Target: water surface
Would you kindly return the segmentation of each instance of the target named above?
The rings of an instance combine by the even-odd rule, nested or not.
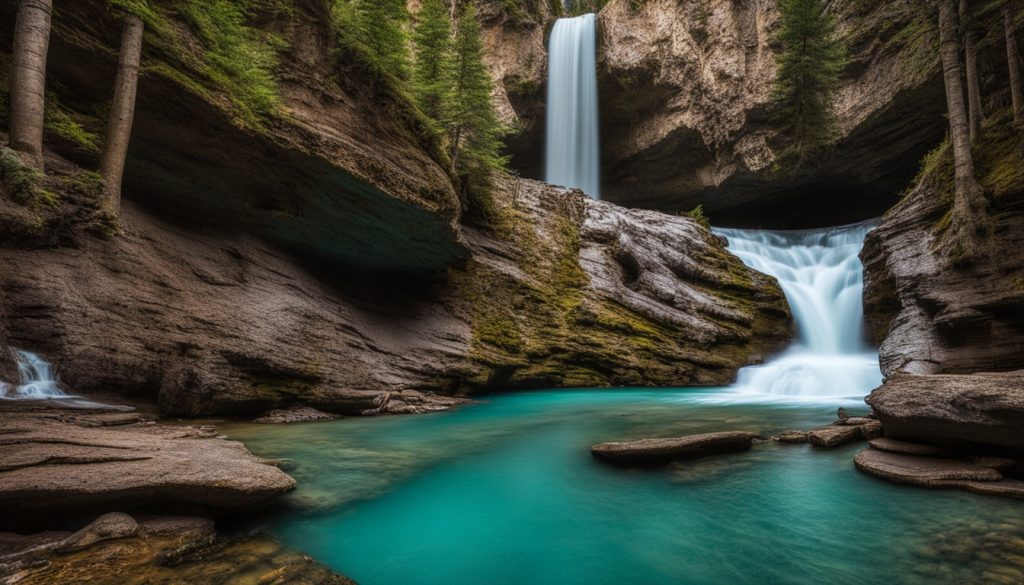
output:
[[[893,485],[859,474],[850,461],[861,445],[825,452],[806,446],[759,445],[751,452],[703,459],[658,470],[632,471],[613,468],[591,459],[589,445],[602,441],[728,430],[777,431],[808,428],[832,421],[835,408],[824,405],[723,405],[707,399],[724,391],[666,390],[602,390],[598,391],[548,391],[499,396],[446,413],[283,426],[234,424],[225,430],[262,456],[287,458],[300,487],[289,497],[296,510],[271,524],[270,532],[365,585],[674,584],[968,583],[1021,577],[1019,560],[1024,558],[1024,506],[1019,502],[950,491],[929,491]]]

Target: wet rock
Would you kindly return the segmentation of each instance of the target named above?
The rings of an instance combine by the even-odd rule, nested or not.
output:
[[[933,457],[943,457],[952,456],[952,453],[947,449],[940,447],[929,445],[909,442],[888,437],[882,437],[873,439],[869,441],[869,446],[877,450],[906,455]]]
[[[866,399],[873,408],[885,428],[887,436],[929,443],[949,443],[954,442],[993,445],[1024,450],[1024,380],[1024,371],[994,374],[917,376],[906,374],[892,376]]]
[[[748,432],[719,432],[673,438],[642,439],[637,441],[605,443],[592,446],[591,453],[597,458],[619,465],[633,466],[656,465],[678,460],[692,459],[717,454],[750,450],[754,439],[760,434]]]
[[[187,517],[157,517],[141,520],[134,534],[124,534],[116,539],[97,540],[74,550],[37,550],[17,561],[0,559],[0,582],[24,585],[49,585],[55,583],[107,583],[119,585],[145,585],[160,583],[298,583],[309,585],[354,585],[353,581],[337,574],[303,554],[284,548],[274,540],[259,535],[231,538],[215,533],[208,519]]]
[[[835,448],[864,438],[859,426],[830,425],[812,430],[807,433],[808,442],[817,447],[826,448]]]
[[[855,458],[857,468],[871,475],[899,483],[905,483],[927,487],[957,487],[944,483],[952,481],[998,481],[1004,478],[997,470],[977,465],[972,462],[945,458],[923,457],[893,453],[869,448],[860,452]]]
[[[86,415],[78,414],[71,420],[64,420],[59,411],[0,412],[0,427],[5,431],[0,437],[0,504],[20,513],[31,510],[94,506],[112,506],[123,507],[171,503],[198,504],[218,508],[243,508],[261,505],[292,489],[296,482],[281,470],[249,453],[242,444],[220,438],[212,428],[158,425],[150,423],[125,424],[113,427],[88,424]],[[104,530],[108,522],[96,528]]]
[[[809,442],[809,433],[806,431],[787,431],[771,437],[774,440],[782,443],[797,444],[801,444]]]
[[[282,409],[269,411],[253,421],[257,423],[274,424],[296,423],[334,420],[341,417],[337,415],[323,412],[307,406],[298,406],[287,409]]]

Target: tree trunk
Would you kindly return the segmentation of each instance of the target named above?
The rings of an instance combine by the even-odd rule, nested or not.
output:
[[[1019,126],[1024,125],[1024,88],[1022,88],[1021,65],[1015,36],[1016,32],[1013,22],[1013,16],[1010,9],[1011,2],[1008,1],[1003,7],[1004,31],[1005,33],[1010,85],[1012,101],[1014,125]]]
[[[52,0],[21,0],[18,10],[13,45],[13,63],[10,81],[10,118],[9,139],[10,147],[20,154],[25,163],[41,170],[43,166],[43,138],[46,64],[51,24]]]
[[[981,234],[985,215],[984,194],[976,180],[961,78],[959,51],[956,30],[956,11],[953,0],[939,0],[939,25],[941,54],[950,130],[950,140],[953,152],[955,175],[955,191],[949,235],[955,245],[946,248],[956,257],[967,259],[973,256],[977,236]]]
[[[103,206],[114,218],[119,217],[122,180],[133,121],[144,26],[142,20],[134,15],[125,15],[124,20],[119,62],[106,137],[100,165],[100,171],[103,181]]]
[[[968,23],[968,0],[960,0],[960,15],[964,38],[964,47],[966,66],[966,74],[968,101],[969,125],[969,135],[971,143],[976,143],[981,137],[983,116],[980,85],[978,73],[977,48],[975,44],[974,35]]]

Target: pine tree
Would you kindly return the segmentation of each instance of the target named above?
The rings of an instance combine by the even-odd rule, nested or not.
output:
[[[382,69],[400,79],[407,79],[409,71],[409,59],[407,37],[404,27],[408,19],[408,13],[404,0],[355,0],[354,9],[355,25],[360,40],[366,47]]]
[[[778,58],[778,72],[773,97],[776,120],[786,144],[782,158],[797,167],[807,162],[824,147],[833,143],[837,137],[836,118],[832,103],[832,97],[839,84],[839,75],[846,62],[845,49],[837,38],[834,19],[827,11],[824,0],[780,0],[781,26],[779,37],[783,50]]]
[[[413,33],[414,50],[413,85],[413,94],[420,109],[434,122],[441,122],[449,96],[448,86],[451,78],[450,70],[452,63],[451,23],[443,0],[424,0]]]
[[[451,71],[450,99],[444,124],[448,133],[452,174],[461,179],[469,212],[484,216],[490,212],[489,199],[485,195],[489,187],[489,175],[492,170],[504,167],[506,160],[500,153],[504,129],[494,112],[492,102],[492,80],[483,61],[484,50],[481,38],[481,29],[473,3],[467,3],[458,20]]]

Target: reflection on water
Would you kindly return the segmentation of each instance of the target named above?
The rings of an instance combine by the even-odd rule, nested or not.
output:
[[[1019,568],[1024,536],[1024,506],[1019,502],[956,492],[934,492],[891,485],[855,472],[851,460],[859,445],[823,453],[806,446],[757,445],[751,452],[679,464],[663,470],[628,471],[604,466],[589,456],[589,445],[601,441],[727,430],[751,430],[765,433],[808,428],[833,420],[833,407],[806,405],[719,405],[707,402],[708,391],[607,390],[542,392],[501,396],[450,412],[419,416],[345,420],[292,426],[231,425],[224,430],[262,456],[287,458],[300,487],[291,497],[299,512],[278,520],[270,529],[288,544],[308,552],[364,585],[471,584],[672,584],[963,583],[987,573],[1012,577]]]

